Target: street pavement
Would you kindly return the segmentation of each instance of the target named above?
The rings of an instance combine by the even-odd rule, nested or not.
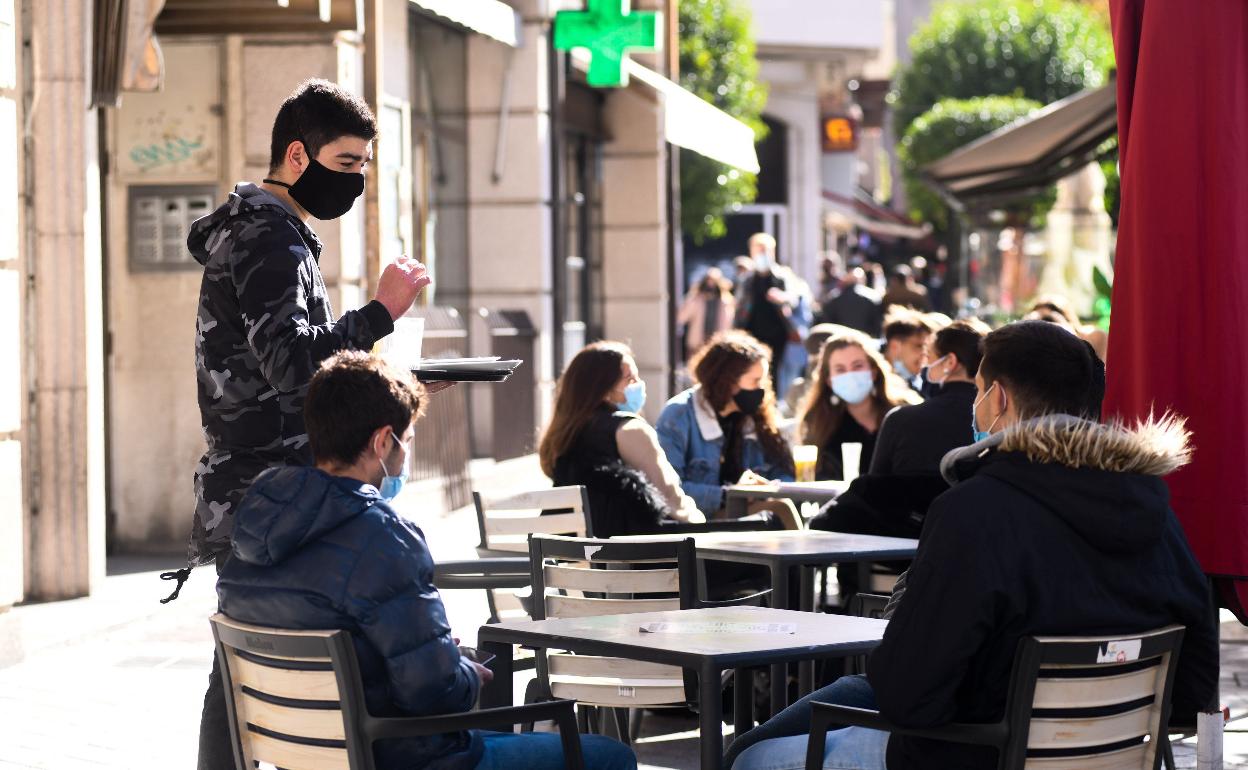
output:
[[[109,576],[91,598],[20,606],[0,615],[0,769],[97,770],[104,768],[143,770],[194,768],[199,716],[212,654],[212,639],[206,618],[215,610],[212,569],[197,570],[177,601],[164,606],[158,603],[171,584],[157,580],[158,571],[180,567],[177,555],[116,557],[109,560]],[[1248,768],[1248,682],[1248,631],[1225,615],[1222,650],[1223,703],[1231,708],[1225,739],[1225,768]],[[435,485],[415,485],[398,499],[402,512],[423,526],[436,559],[471,558],[477,538],[476,521],[470,508],[449,512],[421,504],[441,497]],[[697,767],[697,722],[689,713],[667,712],[648,717],[637,749],[642,768],[681,770]],[[493,466],[474,466],[474,476],[494,489],[519,489],[539,485],[542,478],[532,457]],[[453,629],[470,645],[487,612],[481,592],[449,591],[444,595]],[[1179,768],[1196,768],[1193,738],[1175,744]]]

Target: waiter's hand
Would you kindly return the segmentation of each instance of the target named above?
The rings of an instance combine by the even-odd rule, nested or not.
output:
[[[380,276],[375,299],[385,306],[394,321],[403,316],[412,305],[422,290],[432,282],[423,264],[404,255],[399,257],[395,262],[386,266]]]

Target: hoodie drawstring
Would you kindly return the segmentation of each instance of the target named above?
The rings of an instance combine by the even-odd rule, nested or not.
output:
[[[160,600],[160,604],[166,604],[178,598],[181,589],[190,576],[192,567],[188,566],[175,571],[160,573],[160,580],[177,580],[176,586],[171,594],[167,597]]]

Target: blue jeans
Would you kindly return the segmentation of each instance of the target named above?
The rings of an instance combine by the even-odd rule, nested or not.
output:
[[[484,744],[484,752],[475,770],[515,770],[520,767],[529,770],[564,770],[564,755],[560,735],[556,733],[523,733],[479,732]],[[581,735],[580,739],[586,770],[637,770],[637,761],[632,749],[620,742],[598,735]]]
[[[877,730],[859,727],[849,727],[827,732],[826,742],[822,767],[826,770],[886,770],[885,756],[889,733]],[[805,766],[809,735],[798,735],[771,739],[755,744],[743,752],[733,766],[731,770],[803,770]]]
[[[815,701],[866,709],[877,709],[873,690],[864,675],[842,676],[834,682],[798,700],[766,722],[734,739],[725,756],[725,766],[732,769],[737,758],[748,748],[762,741],[793,736],[801,736],[804,757],[805,738],[809,733],[812,711],[810,703]]]

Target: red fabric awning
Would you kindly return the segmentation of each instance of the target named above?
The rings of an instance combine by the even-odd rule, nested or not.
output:
[[[1248,82],[1248,3],[1240,0],[1110,0],[1116,54],[1122,193],[1108,357],[1106,413],[1132,419],[1171,410],[1187,418],[1195,450],[1192,464],[1168,478],[1173,504],[1204,571],[1216,575],[1248,577],[1248,339]]]

